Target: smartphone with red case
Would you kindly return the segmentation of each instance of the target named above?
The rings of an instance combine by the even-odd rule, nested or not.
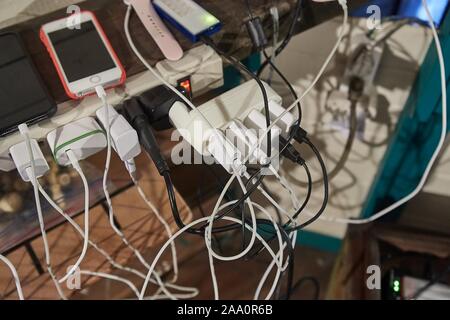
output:
[[[73,99],[79,99],[95,92],[95,87],[101,85],[106,89],[121,85],[126,81],[126,73],[117,55],[111,45],[103,29],[94,14],[89,11],[81,11],[65,18],[48,23],[42,26],[40,32],[40,38],[46,47],[57,70],[58,74],[68,96]]]

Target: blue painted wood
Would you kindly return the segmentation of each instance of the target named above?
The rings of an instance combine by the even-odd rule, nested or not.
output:
[[[436,47],[433,42],[421,67],[409,98],[401,115],[393,138],[387,150],[367,199],[361,215],[366,218],[379,210],[409,194],[418,184],[439,140],[441,132],[441,127],[442,94],[440,88],[440,70]],[[448,13],[439,33],[446,61],[447,85],[450,81],[450,15]],[[450,89],[446,90],[450,97]]]

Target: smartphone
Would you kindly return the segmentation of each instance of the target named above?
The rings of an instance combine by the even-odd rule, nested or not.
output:
[[[17,131],[17,126],[23,123],[33,124],[41,120],[51,117],[56,111],[56,103],[50,96],[43,82],[23,44],[18,34],[12,33],[4,33],[0,35],[0,136],[4,136],[10,133]]]
[[[109,88],[124,84],[126,77],[125,71],[98,21],[93,13],[88,11],[83,11],[62,19],[45,24],[41,27],[40,38],[45,45],[51,57],[68,96],[73,99],[79,99],[95,92],[95,87],[100,85],[105,88]]]

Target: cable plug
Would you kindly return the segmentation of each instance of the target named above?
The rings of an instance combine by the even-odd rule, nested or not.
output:
[[[286,108],[285,110],[281,105],[276,102],[272,100],[270,101],[269,102],[269,113],[271,121],[275,122],[278,118],[281,118],[277,122],[277,126],[278,126],[283,130],[282,134],[287,138],[289,134],[289,132],[292,126],[296,124],[296,120],[294,116],[291,112],[286,112]]]
[[[338,1],[341,6],[341,7],[346,9],[348,8],[347,4],[347,0],[338,0]]]
[[[210,135],[207,148],[210,153],[219,163],[223,168],[231,174],[237,173],[240,177],[246,172],[246,168],[242,161],[242,156],[239,150],[227,140],[222,132],[216,129],[215,132]]]
[[[142,109],[140,103],[135,99],[129,99],[124,104],[124,110],[125,116],[128,120],[131,125],[136,131],[138,135],[140,142],[144,149],[149,155],[152,159],[158,171],[161,176],[170,171],[168,165],[161,152],[157,141],[154,135],[147,116]]]
[[[263,132],[267,130],[266,118],[260,111],[254,110],[249,113],[247,117],[244,121],[244,125],[249,128],[258,130],[259,132]],[[271,135],[271,146],[274,147],[278,145],[278,139],[282,132],[281,128],[276,125],[272,125],[274,126],[270,129]],[[263,138],[262,146],[263,150],[265,150],[267,155],[268,147],[268,142],[266,137]]]
[[[364,80],[360,77],[356,76],[354,76],[350,79],[349,88],[348,99],[353,102],[355,102],[359,100],[362,96],[364,92],[365,84]]]
[[[251,164],[257,164],[258,162],[261,164],[268,164],[270,160],[267,157],[266,153],[260,148],[255,148],[258,144],[258,140],[257,136],[255,132],[248,128],[239,120],[235,119],[228,124],[226,132],[231,142],[235,144],[236,148],[241,152],[242,158],[247,157],[249,158],[248,163]],[[253,150],[252,154],[248,153]]]
[[[307,131],[302,128],[303,127],[298,126],[296,127],[292,127],[291,129],[291,133],[293,130],[297,130],[295,136],[294,134],[294,139],[300,144],[304,143],[306,140],[308,135]]]
[[[280,137],[280,149],[283,150],[281,154],[286,158],[297,164],[299,164],[303,166],[305,164],[305,160],[302,158],[300,154],[292,144],[282,137]]]

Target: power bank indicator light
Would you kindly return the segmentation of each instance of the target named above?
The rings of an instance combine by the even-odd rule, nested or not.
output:
[[[210,25],[214,25],[220,22],[219,21],[215,16],[214,16],[210,14],[206,14],[204,17],[204,20],[206,24]]]

